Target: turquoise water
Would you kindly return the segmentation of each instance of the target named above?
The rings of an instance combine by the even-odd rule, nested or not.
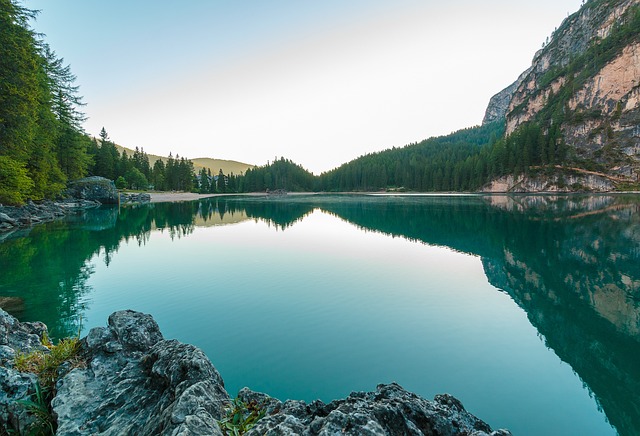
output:
[[[377,383],[395,382],[427,398],[446,391],[461,399],[466,408],[496,428],[507,427],[517,434],[636,434],[639,428],[640,344],[640,222],[636,196],[535,197],[341,196],[288,196],[281,198],[232,198],[94,211],[73,220],[37,227],[27,234],[11,236],[0,244],[0,296],[16,297],[10,310],[23,320],[44,320],[57,337],[73,333],[81,320],[83,332],[104,324],[114,310],[131,309],[153,314],[166,338],[176,338],[202,348],[222,375],[231,396],[244,386],[281,398],[333,400],[356,390],[374,390]]]

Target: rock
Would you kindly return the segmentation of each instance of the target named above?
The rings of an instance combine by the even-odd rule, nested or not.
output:
[[[609,178],[593,174],[565,174],[560,173],[552,175],[521,175],[515,176],[511,175],[503,176],[491,181],[481,189],[482,192],[503,193],[507,192],[511,193],[554,192],[609,192],[615,190],[616,184]]]
[[[16,224],[16,220],[4,213],[0,213],[0,223],[7,224],[11,225],[12,226]]]
[[[56,394],[51,404],[59,435],[83,435],[88,434],[117,435],[124,434],[149,435],[223,435],[217,421],[224,418],[231,403],[220,375],[202,351],[191,345],[164,339],[155,320],[149,315],[131,311],[120,311],[110,315],[107,328],[93,328],[81,342],[81,353],[86,363],[85,367],[64,368],[56,385]],[[264,394],[244,388],[238,396],[245,402],[258,404],[267,414],[246,435],[397,435],[510,435],[506,430],[494,431],[484,422],[467,412],[459,401],[450,395],[438,395],[430,402],[394,384],[378,385],[377,391],[352,393],[349,397],[326,404],[320,401],[309,403],[289,400],[283,403]],[[34,419],[17,400],[32,396],[36,376],[17,372],[12,363],[17,350],[39,349],[39,337],[47,328],[41,323],[21,323],[0,309],[0,428],[25,433]]]
[[[52,403],[53,409],[58,419],[58,435],[103,434],[125,434],[148,435],[166,434],[195,435],[209,435],[222,434],[215,421],[222,417],[224,407],[229,401],[222,379],[204,353],[194,346],[180,343],[174,340],[164,340],[156,323],[151,316],[131,311],[122,311],[110,315],[107,328],[93,328],[83,342],[83,349],[88,362],[87,368],[75,368],[59,381],[57,387],[58,392]]]
[[[74,181],[69,183],[65,194],[71,197],[80,199],[100,202],[102,204],[118,204],[119,198],[114,182],[103,177],[93,176]]]
[[[21,323],[11,315],[0,309],[0,429],[12,429],[21,434],[28,434],[29,426],[35,422],[35,418],[26,412],[25,407],[16,402],[28,398],[34,393],[37,377],[33,374],[22,373],[12,368],[16,352],[27,353],[36,350],[46,350],[46,347],[42,346],[41,341],[43,333],[47,331],[46,326],[42,323]]]
[[[283,403],[244,388],[239,395],[246,403],[253,401],[264,405],[268,413],[245,435],[249,436],[266,435],[335,435],[455,435],[462,434],[479,436],[484,435],[511,435],[507,430],[492,431],[489,425],[467,412],[459,401],[450,395],[437,395],[433,401],[427,400],[405,390],[396,383],[378,385],[375,392],[354,392],[343,400],[337,400],[327,404],[317,401],[307,404],[303,401],[287,401]]]
[[[29,200],[24,206],[17,207],[7,206],[0,206],[0,230],[11,230],[17,227],[26,227],[34,224],[51,221],[57,218],[65,215],[64,210],[58,205],[50,201],[43,201],[39,203],[35,203]]]
[[[43,351],[48,350],[42,344],[42,337],[47,331],[46,325],[40,322],[27,322],[21,323],[16,319],[0,308],[0,345],[8,346],[16,351],[27,353],[38,350]]]
[[[120,203],[126,203],[130,202],[135,203],[143,203],[150,202],[151,198],[151,195],[147,193],[120,193]]]
[[[524,79],[528,74],[530,70],[525,70],[516,80],[516,81],[492,97],[491,98],[486,110],[482,123],[482,125],[498,121],[505,121],[509,105],[515,92],[519,87]]]
[[[37,378],[35,374],[22,373],[14,369],[0,366],[0,433],[2,433],[2,429],[17,431],[18,434],[29,434],[29,427],[36,422],[36,417],[27,412],[26,408],[16,401],[29,399],[34,392],[34,388]]]

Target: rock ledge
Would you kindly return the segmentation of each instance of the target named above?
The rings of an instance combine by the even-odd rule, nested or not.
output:
[[[82,353],[87,365],[61,374],[52,406],[57,422],[59,435],[116,434],[156,435],[223,435],[218,423],[224,416],[230,400],[220,375],[202,351],[191,345],[164,339],[154,319],[149,315],[127,310],[113,313],[109,318],[107,327],[92,329],[82,341]],[[245,403],[256,402],[267,414],[246,435],[476,435],[510,435],[506,430],[492,431],[489,425],[467,412],[459,401],[450,395],[437,395],[432,402],[392,384],[378,386],[375,392],[354,392],[345,399],[326,404],[320,401],[309,403],[291,400],[284,402],[245,388],[238,395]],[[41,323],[21,323],[0,308],[0,428],[24,432],[30,418],[17,400],[33,393],[34,375],[20,373],[12,367],[15,351],[28,351],[39,347],[37,339],[47,328]]]

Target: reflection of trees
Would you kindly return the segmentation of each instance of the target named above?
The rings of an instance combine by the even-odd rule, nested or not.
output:
[[[227,213],[234,213],[243,212],[249,218],[264,220],[267,224],[272,225],[278,229],[284,230],[295,223],[301,220],[311,212],[314,208],[313,204],[305,201],[299,202],[292,202],[284,200],[280,198],[232,198],[215,200],[216,208]]]
[[[167,229],[174,238],[192,234],[197,203],[177,203],[172,204],[156,204],[118,208],[102,208],[88,211],[68,219],[34,227],[31,231],[19,238],[9,238],[0,244],[0,262],[2,273],[0,281],[0,295],[6,297],[18,297],[24,300],[20,313],[13,313],[23,320],[39,320],[47,324],[53,337],[62,337],[77,333],[84,308],[84,301],[91,291],[88,280],[93,271],[90,259],[103,252],[106,265],[118,250],[122,241],[136,240],[138,244],[146,244],[153,228]]]
[[[570,364],[592,391],[610,420],[621,434],[633,434],[640,426],[640,365],[640,251],[640,213],[635,197],[612,196],[522,197],[422,197],[320,196],[300,197],[289,196],[281,198],[253,198],[247,197],[213,198],[196,202],[164,203],[128,207],[90,211],[77,219],[35,227],[25,236],[0,242],[0,296],[23,296],[25,303],[20,319],[45,321],[56,337],[75,333],[78,319],[84,309],[82,305],[91,290],[87,283],[92,271],[89,259],[102,252],[106,262],[117,252],[122,240],[146,244],[154,230],[168,231],[172,238],[186,237],[193,232],[196,222],[221,224],[246,219],[262,220],[279,229],[286,229],[318,207],[364,229],[480,255],[489,281],[509,294],[527,313],[532,323],[559,357]]]
[[[527,313],[530,320],[558,356],[571,365],[595,395],[598,402],[620,434],[635,434],[640,425],[640,337],[640,214],[634,197],[565,197],[553,200],[543,197],[520,198],[498,197],[468,199],[438,198],[417,200],[405,199],[385,199],[379,210],[365,201],[351,206],[340,203],[322,205],[324,209],[363,228],[443,246],[482,256],[486,274],[491,284],[508,292]]]

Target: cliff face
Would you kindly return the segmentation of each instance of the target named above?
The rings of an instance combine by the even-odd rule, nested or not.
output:
[[[515,91],[519,88],[525,78],[530,73],[530,68],[520,75],[516,81],[492,97],[486,109],[482,124],[484,125],[490,123],[505,119],[508,110]]]
[[[536,121],[546,129],[559,124],[564,141],[572,152],[574,162],[590,162],[602,171],[626,177],[631,181],[637,181],[640,167],[640,0],[589,0],[579,11],[568,17],[554,33],[549,43],[535,54],[531,66],[514,84],[505,113],[507,136],[525,122]],[[492,98],[484,122],[500,115],[501,106],[508,95],[508,88]]]

